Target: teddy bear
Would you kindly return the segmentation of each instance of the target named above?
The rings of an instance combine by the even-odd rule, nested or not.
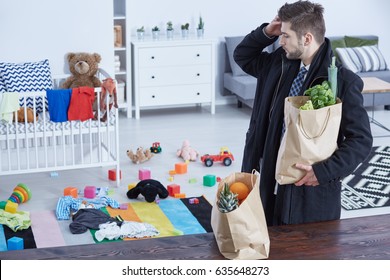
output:
[[[169,194],[167,190],[159,181],[151,179],[146,179],[139,182],[138,182],[136,186],[127,192],[127,196],[129,199],[133,199],[138,198],[139,194],[143,195],[146,201],[150,203],[151,202],[155,201],[157,195],[161,198],[167,198]]]
[[[98,65],[101,60],[101,56],[96,53],[84,53],[86,52],[74,53],[72,52],[67,54],[67,58],[70,72],[71,72],[71,76],[66,79],[62,85],[62,88],[69,89],[67,88],[88,87],[101,87],[101,82],[96,76],[98,69]]]
[[[137,164],[142,163],[148,160],[153,157],[153,155],[150,150],[150,149],[143,150],[143,147],[138,147],[135,154],[134,154],[132,150],[127,150],[127,156],[131,159],[133,163]]]
[[[191,147],[189,140],[184,140],[182,145],[181,149],[178,149],[176,154],[178,157],[182,157],[185,161],[196,161],[199,154],[195,149]]]

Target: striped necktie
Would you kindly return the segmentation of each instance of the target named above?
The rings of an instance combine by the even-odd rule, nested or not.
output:
[[[304,79],[306,72],[307,74],[307,69],[303,66],[302,66],[297,76],[294,80],[291,87],[289,94],[289,96],[298,96],[299,93],[301,89]]]

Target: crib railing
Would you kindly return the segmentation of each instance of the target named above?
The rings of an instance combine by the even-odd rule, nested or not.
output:
[[[119,151],[118,109],[113,107],[107,115],[107,121],[101,122],[100,102],[101,88],[95,88],[97,104],[96,120],[90,119],[86,121],[70,121],[59,123],[51,122],[45,106],[42,106],[43,111],[37,115],[37,103],[46,99],[46,92],[36,92],[20,93],[20,101],[24,110],[24,122],[1,123],[0,146],[1,159],[0,164],[0,175],[7,175],[72,169],[107,166],[115,166],[116,170],[117,186],[120,186],[120,174]],[[33,115],[33,121],[28,123],[27,112],[27,98],[31,99]],[[107,108],[109,107],[109,96],[107,95],[105,101]],[[16,121],[18,119],[17,112],[13,112]]]

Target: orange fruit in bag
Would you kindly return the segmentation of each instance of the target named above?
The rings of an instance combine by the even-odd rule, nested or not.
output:
[[[248,195],[250,191],[249,187],[245,184],[241,182],[235,182],[230,185],[230,191],[237,194],[239,196],[237,197],[239,201],[243,201]]]

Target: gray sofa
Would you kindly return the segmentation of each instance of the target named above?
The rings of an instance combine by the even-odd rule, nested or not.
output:
[[[236,63],[234,62],[233,55],[234,50],[237,45],[244,37],[242,36],[236,36],[232,37],[225,37],[226,55],[225,63],[224,84],[225,89],[237,96],[238,106],[240,107],[244,104],[252,108],[253,104],[256,87],[256,79],[242,71]],[[335,49],[338,48],[343,48],[358,47],[372,45],[378,45],[379,37],[374,35],[364,35],[360,36],[334,36],[328,37],[332,43],[332,47],[337,56]],[[362,77],[377,77],[390,83],[390,71],[387,66],[387,69],[382,71],[375,71],[357,72],[357,74]],[[390,94],[384,94],[375,98],[375,105],[385,105],[385,109],[390,109]],[[364,95],[364,105],[369,106],[373,105],[372,95]],[[265,50],[270,52],[274,50],[279,46],[277,41]],[[336,58],[341,62],[341,58]]]

